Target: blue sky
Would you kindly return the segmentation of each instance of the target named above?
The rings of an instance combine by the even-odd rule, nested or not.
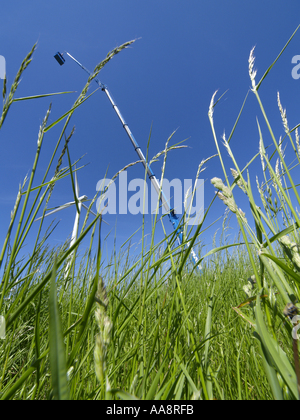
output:
[[[214,116],[217,135],[220,141],[224,131],[229,135],[250,85],[248,70],[249,51],[255,46],[257,81],[274,60],[299,23],[299,4],[295,1],[288,1],[188,0],[140,1],[136,0],[84,1],[72,0],[44,2],[33,0],[22,2],[12,0],[1,5],[0,54],[6,58],[8,85],[12,83],[21,61],[37,40],[38,47],[17,91],[16,97],[63,91],[81,91],[88,76],[67,57],[65,66],[60,67],[52,56],[57,52],[66,50],[91,70],[115,47],[127,41],[138,38],[131,48],[121,52],[100,72],[99,79],[107,85],[142,150],[145,154],[150,129],[153,124],[149,155],[152,156],[164,148],[167,139],[173,131],[177,130],[170,144],[177,143],[185,139],[189,148],[169,153],[165,175],[167,179],[194,179],[200,161],[216,153],[207,113],[212,94],[218,89],[220,95],[227,91],[216,108]],[[84,155],[82,163],[88,165],[78,173],[80,193],[92,198],[96,192],[96,185],[108,169],[109,178],[126,165],[136,160],[135,152],[104,93],[99,91],[77,110],[70,121],[69,132],[74,124],[77,130],[69,145],[72,161]],[[3,243],[19,184],[32,167],[39,127],[52,100],[51,123],[70,108],[77,97],[75,93],[32,101],[13,103],[1,131],[0,177],[1,181],[1,214],[0,237]],[[260,94],[278,139],[283,132],[276,96],[280,91],[282,104],[286,107],[290,128],[299,123],[299,107],[300,81],[292,78],[292,57],[300,53],[300,30],[261,87]],[[258,150],[257,115],[262,123],[262,117],[254,95],[250,93],[231,145],[239,163],[242,168]],[[142,224],[142,215],[117,215],[117,248]],[[35,186],[40,181],[61,129],[61,124],[46,134],[35,182]],[[53,245],[60,243],[71,233],[75,214],[75,207],[59,213],[60,224],[50,239]],[[205,208],[209,205],[215,193],[209,179],[223,176],[219,161],[217,157],[206,165],[207,169],[200,176],[205,179]],[[49,205],[55,207],[73,199],[70,178],[56,185]],[[226,210],[221,201],[215,201],[205,225],[209,225]],[[143,178],[145,172],[140,164],[128,170],[128,179]],[[111,243],[113,239],[116,217],[108,214],[105,219],[111,225],[103,227],[103,239],[112,228]],[[218,224],[203,235],[204,242],[209,245]],[[159,179],[162,163],[162,159],[151,167]],[[253,183],[260,166],[253,164],[250,169]],[[248,208],[241,195],[239,206],[249,214]],[[232,165],[223,148],[227,169]],[[172,232],[171,224],[166,221],[168,233]],[[163,236],[158,227],[157,241]],[[147,226],[151,226],[150,218],[146,218]],[[141,237],[140,232],[136,238],[137,243]],[[66,157],[62,165],[67,165]]]

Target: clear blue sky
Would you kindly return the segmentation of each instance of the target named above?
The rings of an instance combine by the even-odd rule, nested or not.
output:
[[[180,0],[148,1],[129,0],[91,1],[68,0],[47,2],[34,0],[23,2],[11,0],[1,5],[0,54],[6,58],[8,85],[12,83],[21,61],[37,40],[38,47],[17,91],[16,97],[71,90],[80,92],[88,76],[67,57],[65,66],[60,67],[52,56],[57,52],[66,50],[91,70],[116,46],[132,39],[139,38],[132,47],[120,53],[100,73],[99,79],[107,85],[137,141],[145,153],[150,128],[153,123],[150,151],[151,156],[162,150],[169,135],[177,129],[171,144],[187,139],[188,149],[170,152],[165,175],[168,180],[194,178],[200,161],[216,152],[207,113],[212,94],[219,88],[219,95],[228,90],[216,108],[214,116],[219,141],[224,131],[229,135],[249,87],[248,60],[250,50],[254,46],[259,79],[276,57],[299,23],[300,9],[297,1]],[[76,131],[69,145],[72,161],[86,154],[81,163],[90,164],[79,172],[80,193],[92,198],[95,194],[97,181],[103,177],[109,164],[108,177],[112,176],[125,165],[136,160],[136,155],[122,127],[104,94],[99,91],[74,114],[69,127],[76,126]],[[0,167],[1,191],[0,201],[1,211],[0,239],[3,243],[19,184],[32,167],[39,127],[52,100],[51,123],[70,108],[77,96],[74,94],[17,103],[12,105],[0,134],[1,144]],[[300,53],[300,30],[259,90],[278,137],[284,134],[276,101],[277,90],[281,92],[282,105],[287,109],[290,128],[299,123],[300,80],[291,78],[292,57]],[[231,146],[241,167],[259,150],[256,116],[263,120],[254,96],[250,94]],[[141,225],[142,216],[119,215],[117,223],[117,248]],[[46,135],[34,185],[40,180],[61,129],[61,125]],[[62,221],[51,238],[52,244],[59,243],[71,233],[75,212],[74,208],[58,213]],[[201,176],[205,181],[205,208],[215,195],[210,179],[215,176],[224,178],[219,161],[216,157]],[[73,200],[70,179],[57,184],[49,205],[56,206]],[[216,200],[205,226],[224,213],[225,208],[222,202]],[[140,164],[128,171],[129,179],[145,176]],[[114,225],[116,217],[108,214],[105,219],[111,224],[103,227],[103,238]],[[203,237],[205,243],[210,244],[217,225]],[[152,166],[158,179],[162,164],[162,160]],[[250,170],[254,182],[256,173],[256,164]],[[172,233],[171,224],[166,220],[167,232]],[[232,166],[224,151],[227,168]],[[250,214],[246,204],[243,210]],[[142,237],[138,234],[136,242]]]

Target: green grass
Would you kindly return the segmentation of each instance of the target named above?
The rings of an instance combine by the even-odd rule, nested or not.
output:
[[[23,259],[22,248],[30,236],[32,225],[40,210],[45,214],[56,183],[68,175],[73,180],[78,161],[72,163],[69,151],[69,142],[74,130],[67,133],[70,120],[77,108],[87,99],[88,87],[103,66],[116,54],[128,46],[131,41],[113,50],[97,67],[72,107],[51,125],[47,125],[51,104],[40,128],[37,149],[30,177],[20,187],[0,256],[0,313],[6,319],[6,338],[0,341],[0,399],[147,399],[151,400],[232,399],[298,399],[297,342],[292,339],[292,324],[284,311],[287,304],[298,310],[300,275],[298,243],[299,215],[293,204],[300,201],[293,178],[295,171],[285,159],[283,149],[284,141],[294,150],[298,164],[300,160],[299,138],[297,128],[289,130],[286,114],[277,99],[286,137],[277,141],[258,93],[263,81],[277,60],[268,68],[258,85],[255,80],[253,50],[249,59],[249,75],[261,114],[257,122],[260,152],[250,160],[246,168],[240,168],[230,144],[243,107],[228,139],[223,137],[226,152],[232,159],[233,184],[225,166],[214,125],[215,101],[213,96],[209,110],[209,119],[225,181],[213,177],[212,182],[217,191],[216,197],[207,209],[202,223],[193,231],[184,230],[184,244],[178,247],[174,232],[157,244],[154,240],[155,228],[164,229],[165,218],[154,220],[150,243],[145,242],[143,224],[141,253],[138,257],[130,254],[131,237],[122,246],[119,255],[115,251],[109,264],[104,264],[100,213],[89,225],[86,218],[75,242],[68,240],[59,248],[51,249],[46,241],[55,227],[50,226],[45,235],[41,237],[44,216],[29,258]],[[206,218],[215,199],[220,199],[239,223],[240,233],[233,243],[229,243],[227,235],[228,215],[223,220],[223,229],[218,246],[215,242],[204,256],[202,239],[206,228]],[[64,125],[44,175],[38,183],[35,177],[44,137],[51,128],[65,119]],[[4,104],[0,129],[10,107],[18,98],[14,97],[21,75],[27,67],[35,50],[35,45],[23,62],[10,91],[6,95],[6,80],[3,89]],[[258,193],[254,194],[250,180],[251,164],[256,158],[262,162],[262,170],[258,177]],[[249,201],[247,217],[235,202],[235,187],[241,188]],[[202,268],[201,275],[187,264],[191,246],[197,250]],[[267,157],[261,127],[263,121],[266,125],[274,146],[272,156]],[[168,147],[170,136],[164,150],[163,178],[168,153],[179,145]],[[62,167],[63,157],[67,153],[68,166]],[[197,178],[203,165],[209,158],[200,163]],[[72,180],[74,198],[76,202],[75,188]]]
[[[79,282],[83,277],[84,265],[74,280],[73,291],[70,284],[65,290],[64,269],[56,273],[56,286],[58,290],[58,313],[56,323],[61,325],[66,358],[64,371],[68,371],[72,378],[69,383],[71,399],[89,399],[115,397],[127,397],[169,399],[214,398],[234,399],[238,397],[256,399],[273,398],[264,373],[260,354],[251,329],[233,309],[237,302],[242,302],[246,296],[242,287],[251,271],[245,272],[244,265],[247,256],[244,250],[237,258],[226,261],[218,259],[204,265],[202,277],[187,273],[177,279],[173,274],[163,277],[155,276],[145,284],[140,282],[140,275],[133,279],[131,272],[122,279],[106,278],[106,299],[100,298],[89,309],[88,300],[96,293],[91,291],[93,280],[91,275],[82,289]],[[49,310],[49,295],[54,297],[48,282],[42,291],[23,311],[7,332],[7,336],[1,347],[2,398],[41,399],[54,397],[56,385],[52,383],[54,373],[51,367],[51,335],[56,337],[57,331]],[[96,348],[101,352],[98,363],[105,361],[100,383],[95,373]],[[43,276],[39,274],[31,283],[31,289],[42,281]],[[112,330],[105,339],[105,325],[112,324]],[[54,251],[50,251],[44,260],[54,261]],[[97,333],[101,338],[102,346],[95,346]],[[24,380],[16,390],[12,387],[20,378]],[[103,381],[103,376],[108,379],[110,386],[108,390]],[[88,312],[87,325],[81,321]],[[62,365],[56,352],[57,367]],[[98,321],[94,314],[95,308],[99,312]],[[141,278],[146,278],[147,274],[144,270]],[[10,301],[5,308],[9,313]],[[211,318],[207,317],[211,305]],[[239,256],[240,263],[235,265]]]

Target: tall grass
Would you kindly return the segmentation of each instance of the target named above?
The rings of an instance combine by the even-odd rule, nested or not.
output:
[[[265,78],[290,42],[298,29],[294,33],[276,59],[264,74],[260,81],[256,83],[257,72],[254,68],[254,49],[251,50],[249,58],[249,75],[252,86],[252,92],[256,98],[263,120],[266,125],[274,150],[271,156],[267,155],[259,117],[257,120],[259,143],[259,155],[254,158],[260,158],[262,169],[262,179],[256,178],[257,187],[261,202],[255,201],[250,179],[249,164],[244,168],[240,168],[229,143],[235,132],[236,124],[227,140],[223,135],[224,146],[230,157],[234,166],[231,170],[234,180],[230,186],[228,172],[225,167],[215,131],[213,116],[215,103],[213,94],[209,111],[209,117],[215,142],[227,185],[217,178],[212,179],[212,183],[218,190],[217,195],[237,218],[250,259],[256,286],[252,297],[235,309],[254,329],[254,336],[258,341],[266,374],[274,396],[278,399],[287,398],[299,399],[300,383],[298,344],[291,334],[292,322],[283,322],[286,315],[291,321],[299,310],[300,259],[298,246],[300,221],[296,207],[300,202],[299,194],[292,175],[300,162],[298,125],[292,129],[289,128],[286,112],[281,105],[279,92],[277,100],[285,134],[284,138],[277,139],[262,102],[259,91]],[[232,191],[237,185],[248,198],[251,215],[254,220],[255,230],[253,230],[247,220],[244,212],[237,205]],[[293,166],[286,161],[284,147],[291,146],[297,163]],[[282,335],[286,335],[287,345],[282,348]],[[251,310],[243,309],[249,306],[244,303],[251,304]],[[293,358],[291,358],[291,347],[293,352]]]
[[[66,176],[74,177],[75,163],[71,162],[69,151],[73,131],[67,132],[70,119],[77,108],[87,99],[88,86],[103,66],[117,53],[128,46],[130,42],[115,49],[98,65],[71,109],[51,125],[47,125],[50,107],[40,128],[36,153],[30,177],[20,187],[0,256],[0,267],[3,273],[0,285],[0,313],[6,320],[6,338],[0,341],[0,399],[146,399],[155,400],[190,399],[298,399],[297,378],[294,367],[298,353],[291,336],[292,324],[282,311],[290,315],[296,312],[299,291],[298,236],[298,215],[293,206],[289,186],[297,198],[297,190],[283,154],[282,141],[276,141],[258,94],[261,81],[256,85],[253,70],[253,51],[250,56],[249,67],[253,88],[276,149],[272,158],[268,160],[259,124],[260,153],[257,157],[263,162],[263,183],[257,182],[263,210],[255,202],[249,177],[244,175],[248,167],[240,170],[229,144],[235,130],[224,142],[234,164],[234,183],[230,185],[214,127],[213,113],[215,105],[213,96],[209,112],[213,135],[227,185],[215,177],[212,181],[218,191],[217,195],[237,218],[240,225],[240,234],[234,243],[229,243],[227,235],[228,211],[224,221],[219,245],[214,241],[211,250],[203,255],[201,240],[207,215],[215,199],[209,206],[200,225],[195,230],[185,231],[183,246],[176,245],[176,233],[167,234],[164,224],[165,218],[155,218],[149,245],[144,239],[144,224],[141,255],[132,257],[130,249],[132,237],[128,238],[117,255],[116,248],[111,259],[105,266],[102,255],[104,246],[101,236],[101,213],[88,225],[87,216],[75,242],[67,240],[61,247],[52,250],[46,242],[54,227],[50,226],[45,235],[41,236],[44,216],[30,256],[24,260],[20,249],[29,237],[38,212],[45,213],[56,183]],[[33,186],[44,137],[50,128],[66,119],[44,175],[38,187]],[[255,232],[234,200],[235,186],[241,187],[248,198],[255,225]],[[10,93],[4,104],[1,125],[14,100],[16,87],[34,52],[35,45],[22,64]],[[290,144],[299,155],[299,138],[296,128],[289,131],[285,114],[280,103],[279,108]],[[187,263],[192,247],[196,247],[202,269],[201,275]],[[153,236],[157,225],[165,231],[165,238],[156,244]],[[168,153],[174,146],[168,147],[169,138],[163,153],[165,167]],[[62,167],[64,154],[68,153],[68,166]],[[82,249],[84,237],[90,241],[87,250]],[[65,141],[56,163],[55,158],[64,137]],[[279,157],[274,169],[271,164],[276,152]],[[202,169],[205,159],[199,166],[197,177]],[[29,206],[29,197],[34,197],[33,204]]]

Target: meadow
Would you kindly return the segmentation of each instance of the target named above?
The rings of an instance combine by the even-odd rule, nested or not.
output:
[[[183,244],[178,246],[175,231],[167,235],[166,218],[154,218],[151,243],[141,245],[141,254],[137,257],[130,254],[130,237],[107,264],[103,264],[101,235],[102,217],[100,213],[89,223],[86,215],[82,228],[71,241],[68,237],[62,247],[52,249],[47,242],[54,228],[50,223],[45,235],[41,235],[50,196],[55,193],[55,184],[65,177],[71,178],[78,213],[80,208],[76,193],[76,171],[81,169],[70,159],[69,144],[73,131],[68,125],[75,110],[95,92],[88,94],[88,88],[106,63],[134,41],[128,42],[113,50],[98,64],[72,107],[54,123],[48,124],[50,106],[40,127],[32,171],[20,186],[0,255],[0,314],[5,318],[5,331],[0,338],[0,399],[12,399],[137,400],[290,400],[299,399],[300,379],[298,340],[292,336],[292,318],[299,312],[300,274],[299,235],[300,217],[295,205],[300,203],[295,175],[300,159],[300,146],[298,126],[291,129],[278,94],[278,105],[285,133],[284,137],[278,139],[267,116],[258,89],[293,37],[294,33],[259,82],[254,69],[254,49],[249,54],[249,77],[260,114],[268,131],[268,140],[264,138],[258,121],[259,152],[241,169],[229,144],[243,111],[242,107],[229,137],[223,136],[222,150],[214,126],[214,111],[219,99],[213,94],[208,112],[208,116],[224,179],[212,178],[211,183],[216,192],[214,199],[228,209],[219,243],[215,240],[211,249],[205,254],[200,239],[212,203],[206,208],[203,220],[196,228],[187,230],[185,221],[190,216],[186,213],[179,224],[183,234]],[[60,123],[64,124],[41,182],[37,187],[34,182],[44,138],[50,129]],[[2,115],[0,119],[0,130],[14,101],[40,98],[16,98],[15,94],[22,75],[30,63],[35,50],[35,44],[24,60],[9,91],[4,78]],[[42,216],[38,233],[29,257],[23,258],[22,247],[28,238],[35,220],[41,211]],[[226,233],[230,216],[236,218],[240,231],[234,243],[229,243]],[[246,214],[236,205],[235,194],[240,189],[248,200],[250,210]],[[257,175],[257,185],[251,185],[249,171],[255,158],[261,162],[261,173]],[[198,255],[201,273],[188,261],[193,246]],[[159,243],[155,243],[154,234],[157,227],[164,230],[165,238]],[[292,148],[296,161],[289,163],[285,158],[285,147]],[[230,154],[233,168],[225,168],[222,153]],[[163,151],[164,169],[168,152],[177,145],[169,147],[169,138]],[[199,176],[209,158],[199,164]],[[266,151],[266,142],[272,141],[273,148]],[[90,211],[98,196],[98,192],[89,205]],[[255,201],[254,187],[261,200]],[[89,245],[86,250],[81,247],[88,239]],[[69,164],[62,167],[63,157]]]

